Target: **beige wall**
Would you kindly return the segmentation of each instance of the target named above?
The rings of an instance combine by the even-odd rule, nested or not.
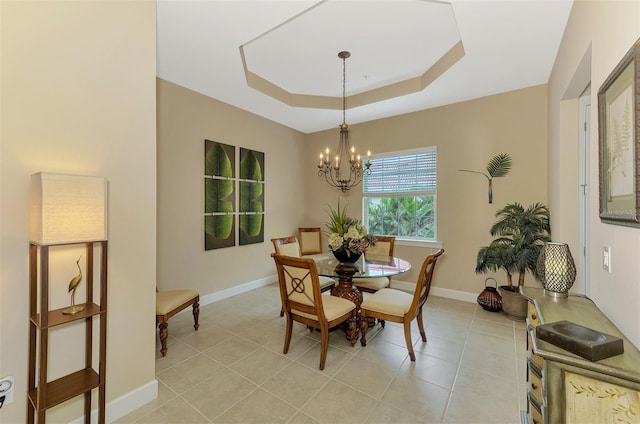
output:
[[[107,402],[154,381],[154,300],[156,248],[155,233],[156,194],[155,189],[155,3],[148,1],[99,2],[60,2],[2,1],[0,5],[2,54],[1,77],[1,224],[0,377],[11,375],[16,378],[14,403],[6,405],[0,410],[0,423],[25,423],[27,381],[28,319],[28,201],[30,174],[41,171],[104,176],[109,180],[109,294],[107,368]],[[76,325],[51,330],[50,379],[81,368],[83,363],[83,330]],[[51,308],[68,305],[67,284],[76,272],[75,263],[78,250],[57,247],[52,253],[50,281]],[[82,414],[80,401],[71,401],[49,411],[49,422],[68,422]]]
[[[163,288],[194,287],[205,295],[274,276],[269,238],[294,234],[298,226],[323,226],[327,219],[325,212],[327,204],[335,205],[340,198],[353,216],[361,217],[362,198],[359,186],[345,195],[327,185],[313,166],[321,150],[328,146],[334,150],[338,139],[338,129],[305,135],[171,83],[158,79],[158,287]],[[491,240],[488,230],[494,220],[495,211],[507,203],[517,201],[527,205],[533,202],[546,202],[547,127],[546,122],[547,107],[546,86],[537,86],[472,101],[352,126],[351,139],[357,147],[378,153],[438,145],[438,240],[444,242],[447,255],[441,261],[436,286],[469,295],[480,293],[486,276],[473,274],[477,249]],[[266,160],[265,243],[207,251],[203,250],[203,143],[205,139],[264,151]],[[515,164],[509,176],[494,180],[494,204],[487,204],[487,180],[483,176],[457,171],[462,168],[484,170],[489,159],[502,151],[512,155]],[[402,281],[414,282],[427,250],[397,243],[396,253],[414,263],[414,270],[398,278]],[[248,257],[252,259],[252,268],[244,266]],[[498,281],[504,283],[504,274],[498,273]],[[529,276],[528,284],[538,284]]]
[[[270,238],[293,235],[302,222],[304,187],[301,176],[306,165],[303,160],[304,138],[301,133],[168,82],[158,79],[158,96],[158,285],[161,289],[192,287],[204,295],[266,278],[275,281],[275,269],[270,254],[273,250]],[[264,243],[204,251],[204,143],[206,139],[265,152],[265,224]]]
[[[640,274],[640,229],[600,223],[599,219],[597,90],[640,35],[640,1],[589,1],[577,0],[574,4],[570,17],[549,83],[549,149],[552,154],[549,170],[549,195],[553,201],[554,211],[558,211],[557,222],[551,223],[567,232],[567,241],[577,246],[577,230],[577,204],[573,196],[565,196],[564,193],[575,193],[578,185],[577,173],[573,172],[574,153],[578,152],[577,137],[567,136],[567,128],[577,127],[576,115],[570,111],[576,105],[574,93],[567,97],[567,91],[573,89],[572,83],[582,72],[579,65],[584,57],[591,57],[587,71],[591,84],[591,127],[589,149],[589,227],[588,236],[590,241],[587,252],[589,263],[589,290],[587,294],[636,346],[640,346],[640,286],[637,279]],[[607,273],[601,267],[601,249],[606,245],[612,248],[612,273]],[[564,166],[568,163],[571,172]]]
[[[438,241],[443,242],[446,252],[438,267],[438,277],[433,284],[438,287],[468,293],[481,293],[486,276],[474,274],[477,249],[490,242],[489,227],[493,224],[495,211],[513,201],[528,205],[534,202],[546,203],[547,143],[547,130],[546,121],[547,107],[546,86],[542,85],[465,102],[351,126],[351,142],[364,152],[368,148],[377,153],[433,146],[438,148],[438,190],[437,205]],[[347,204],[350,215],[362,218],[362,194],[360,186],[343,195],[329,187],[310,164],[305,171],[307,193],[305,218],[310,223],[323,223],[328,220],[324,211],[327,204],[335,205],[340,198],[341,204]],[[501,152],[509,153],[513,159],[513,168],[509,175],[495,180],[493,205],[487,202],[487,180],[484,176],[458,171],[464,169],[484,171],[490,158]],[[338,129],[308,135],[305,163],[317,163],[319,152],[328,146],[335,151],[338,140]],[[398,278],[404,281],[415,282],[422,262],[427,254],[424,248],[404,246],[397,242],[395,251],[397,255],[410,260],[414,266],[410,272]],[[501,284],[507,282],[503,272],[496,277]],[[529,275],[527,284],[538,284]]]

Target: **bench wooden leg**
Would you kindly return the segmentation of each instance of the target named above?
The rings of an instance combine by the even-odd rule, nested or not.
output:
[[[167,348],[168,327],[168,323],[160,323],[159,326],[159,333],[161,344],[161,353],[163,357],[166,356]]]
[[[197,300],[193,305],[194,328],[197,331],[199,327],[199,321],[198,323],[199,317],[199,304]]]

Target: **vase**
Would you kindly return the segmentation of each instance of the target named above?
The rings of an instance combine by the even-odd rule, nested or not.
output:
[[[355,253],[343,248],[335,250],[331,250],[333,254],[338,261],[342,263],[354,263],[360,258],[361,254],[359,253]]]

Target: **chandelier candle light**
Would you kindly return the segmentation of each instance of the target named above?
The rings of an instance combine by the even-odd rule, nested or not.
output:
[[[341,51],[337,56],[343,60],[343,122],[339,125],[340,133],[339,145],[335,157],[335,162],[332,163],[329,147],[324,154],[320,152],[320,160],[318,164],[318,176],[324,176],[328,184],[339,189],[344,192],[357,185],[361,182],[364,174],[369,175],[371,172],[370,167],[371,165],[370,160],[371,152],[367,151],[367,159],[364,163],[359,153],[356,156],[355,147],[350,145],[349,138],[349,130],[346,121],[346,59],[350,57],[350,52],[346,51]],[[344,157],[349,158],[349,172],[347,179],[346,170],[341,171],[341,162]]]

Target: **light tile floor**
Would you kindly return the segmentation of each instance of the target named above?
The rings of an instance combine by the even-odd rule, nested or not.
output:
[[[367,346],[356,345],[351,347],[340,330],[331,333],[325,371],[318,370],[320,352],[319,333],[312,333],[296,322],[288,355],[282,354],[285,320],[279,316],[280,302],[278,287],[274,284],[200,308],[200,331],[194,332],[191,313],[184,313],[172,318],[169,324],[168,354],[163,359],[156,344],[156,374],[160,393],[156,400],[118,420],[118,424],[141,423],[163,424],[212,423],[325,423],[329,424],[376,423],[405,423],[514,424],[520,422],[519,411],[525,408],[526,335],[524,323],[510,321],[501,313],[486,312],[476,304],[431,296],[425,306],[424,319],[428,342],[422,343],[415,321],[412,326],[416,362],[409,361],[401,325],[388,322],[384,329],[377,325],[367,333]]]

